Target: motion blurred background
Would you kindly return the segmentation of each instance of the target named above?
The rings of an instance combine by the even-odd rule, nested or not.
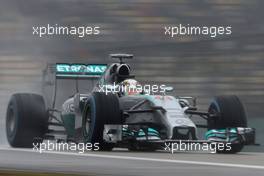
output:
[[[11,94],[17,92],[32,92],[41,93],[41,83],[42,71],[48,62],[72,62],[105,63],[112,62],[107,56],[111,53],[122,52],[135,54],[135,60],[129,61],[132,65],[138,80],[144,83],[151,83],[171,85],[175,87],[175,94],[193,96],[198,98],[199,107],[206,110],[211,99],[216,95],[235,94],[239,96],[245,105],[247,111],[250,126],[257,128],[257,141],[264,144],[264,43],[264,0],[143,0],[29,0],[25,1],[17,0],[0,0],[0,145],[7,145],[5,134],[5,113],[8,100]],[[101,36],[88,36],[81,38],[74,36],[48,36],[41,38],[32,35],[32,26],[45,26],[49,24],[85,26],[97,25],[101,27]],[[232,26],[232,35],[213,38],[202,36],[183,36],[171,38],[164,35],[164,26],[175,26],[181,23],[200,26]],[[264,151],[262,147],[254,147],[245,150],[256,151]]]

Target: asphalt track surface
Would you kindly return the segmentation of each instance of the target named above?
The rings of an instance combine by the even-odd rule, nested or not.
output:
[[[220,1],[210,1],[202,0],[192,1],[152,0],[117,1],[83,0],[50,0],[42,1],[30,0],[26,1],[14,0],[2,0],[0,6],[0,139],[0,169],[7,170],[68,173],[77,173],[87,175],[199,175],[203,176],[210,175],[264,175],[264,153],[244,152],[234,155],[225,155],[201,153],[180,153],[172,154],[161,152],[146,153],[129,152],[122,150],[118,150],[111,152],[89,152],[85,154],[80,154],[69,152],[57,152],[40,154],[31,150],[8,148],[5,133],[5,113],[7,104],[11,94],[18,92],[30,92],[41,93],[42,85],[41,81],[42,71],[49,62],[72,62],[109,63],[108,54],[118,52],[133,53],[136,57],[131,63],[139,80],[151,83],[168,83],[174,86],[177,94],[197,96],[201,107],[206,109],[209,101],[214,95],[235,93],[239,96],[245,104],[249,115],[249,124],[257,128],[257,140],[264,144],[263,116],[264,98],[264,56],[263,51],[264,47],[263,0],[245,1],[241,0],[233,1],[226,0]],[[226,37],[213,39],[207,38],[187,37],[170,39],[163,36],[163,25],[168,24],[178,24],[179,22],[200,25],[232,25],[234,30],[230,38]],[[102,26],[104,34],[98,38],[81,38],[60,36],[41,38],[32,35],[32,25],[44,25],[49,24],[60,24],[81,25],[98,24]],[[263,149],[254,149],[250,151],[264,151]],[[66,90],[62,90],[61,94],[66,94]]]
[[[0,158],[1,170],[8,170],[32,172],[47,173],[62,173],[69,174],[92,175],[144,175],[148,176],[173,175],[186,175],[209,176],[213,175],[217,176],[224,175],[244,176],[249,175],[256,176],[262,175],[264,171],[264,154],[254,153],[241,153],[233,155],[208,154],[206,153],[175,153],[173,154],[161,152],[150,153],[142,152],[130,152],[122,150],[116,150],[112,152],[88,152],[81,154],[70,152],[51,152],[39,153],[30,149],[20,149],[0,148]]]

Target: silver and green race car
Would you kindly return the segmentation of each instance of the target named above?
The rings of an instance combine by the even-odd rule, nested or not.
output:
[[[52,101],[49,100],[48,95],[44,96],[26,93],[19,93],[12,95],[7,109],[6,120],[6,133],[9,144],[13,147],[31,147],[36,142],[40,143],[46,139],[53,139],[66,142],[99,144],[100,150],[110,150],[116,147],[128,148],[130,150],[154,150],[163,149],[165,144],[172,143],[180,143],[230,143],[230,147],[217,152],[230,153],[235,153],[241,151],[244,145],[248,145],[255,144],[255,129],[247,127],[247,120],[244,108],[238,97],[233,95],[229,96],[216,96],[210,105],[207,112],[198,111],[196,105],[196,98],[190,97],[172,96],[173,87],[162,87],[162,91],[158,93],[149,92],[142,89],[130,92],[126,92],[127,88],[121,89],[129,83],[136,87],[139,85],[134,79],[130,65],[124,62],[124,59],[132,59],[134,55],[124,54],[112,54],[110,58],[116,58],[121,61],[109,65],[101,64],[60,63],[48,65],[43,77],[44,82],[43,87],[47,86],[47,78],[48,80],[48,86],[53,86],[53,92]],[[76,89],[75,93],[61,103],[61,108],[56,107],[58,94],[68,87],[69,83],[64,83],[63,88],[58,90],[58,85],[60,80],[65,80],[73,82]],[[84,86],[91,87],[90,91],[79,92],[79,83],[87,80],[91,82]],[[206,120],[206,125],[196,124],[190,119],[195,116],[200,117]],[[197,135],[200,128],[205,128],[207,131],[204,138],[198,139]]]

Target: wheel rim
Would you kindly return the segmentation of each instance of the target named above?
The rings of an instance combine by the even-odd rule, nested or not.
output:
[[[91,122],[90,118],[87,118],[85,126],[85,130],[88,136],[90,130]]]
[[[7,125],[8,131],[9,134],[12,135],[15,129],[15,114],[12,106],[10,106],[8,113]]]
[[[208,128],[209,129],[217,128],[218,127],[218,123],[219,117],[210,117],[207,122]],[[221,112],[219,110],[215,103],[212,103],[209,108],[208,111],[211,115],[215,115]]]
[[[219,111],[216,105],[214,104],[213,104],[209,107],[209,111],[208,109],[209,113],[214,114],[220,113],[219,112]]]
[[[89,139],[89,136],[91,135],[89,135],[91,127],[91,114],[90,105],[88,105],[87,108],[85,120],[85,121],[84,125],[85,123],[84,130],[84,137],[87,139],[85,140]]]

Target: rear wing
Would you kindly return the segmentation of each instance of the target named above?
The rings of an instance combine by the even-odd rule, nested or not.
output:
[[[78,81],[79,79],[86,80],[91,80],[93,85],[94,84],[94,80],[96,80],[100,78],[104,73],[107,68],[107,64],[94,64],[72,63],[58,63],[54,64],[48,64],[46,68],[43,72],[42,83],[43,83],[42,88],[43,93],[44,93],[46,89],[47,94],[50,94],[49,87],[49,86],[53,86],[53,93],[52,100],[50,100],[52,109],[55,109],[56,102],[57,96],[57,88],[58,80],[66,79],[75,81],[75,85],[76,93],[80,92],[79,91],[79,85]]]
[[[97,78],[101,77],[102,73],[103,75],[105,71],[107,67],[107,65],[105,64],[87,64],[71,63],[73,64],[65,63],[56,63],[55,66],[55,70],[56,78],[59,79],[82,79]]]

